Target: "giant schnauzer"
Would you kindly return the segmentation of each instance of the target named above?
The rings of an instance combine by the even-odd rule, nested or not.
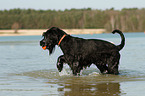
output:
[[[97,39],[86,39],[75,37],[72,36],[67,34],[67,33],[60,29],[56,27],[53,27],[43,33],[43,37],[45,37],[40,41],[40,45],[44,50],[47,49],[49,50],[49,54],[52,54],[55,48],[55,45],[58,45],[61,49],[63,53],[63,55],[59,56],[57,62],[57,67],[59,71],[60,72],[61,72],[63,68],[63,64],[66,63],[69,65],[72,71],[73,75],[80,75],[80,71],[84,68],[90,67],[91,64],[95,64],[97,66],[101,73],[114,74],[116,75],[119,74],[118,67],[120,58],[120,54],[119,51],[124,47],[125,43],[125,38],[123,34],[120,30],[115,30],[111,33],[116,33],[116,32],[120,34],[122,41],[121,39],[121,44],[117,46],[109,42],[103,40]]]

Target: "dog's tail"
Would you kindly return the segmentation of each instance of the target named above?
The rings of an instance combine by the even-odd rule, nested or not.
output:
[[[115,30],[112,32],[113,34],[117,32],[118,33],[119,33],[121,37],[121,41],[122,40],[120,45],[117,46],[119,51],[124,47],[125,43],[125,38],[122,32],[122,31],[115,29],[117,30]]]

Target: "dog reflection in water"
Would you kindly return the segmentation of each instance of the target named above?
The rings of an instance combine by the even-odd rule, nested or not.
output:
[[[60,29],[56,27],[53,27],[43,33],[43,37],[45,37],[40,41],[40,45],[44,50],[47,49],[49,50],[49,54],[52,54],[54,51],[56,45],[58,45],[61,49],[63,53],[63,55],[59,56],[57,62],[57,67],[59,71],[60,72],[61,72],[63,68],[63,64],[66,63],[68,64],[72,71],[73,75],[80,75],[80,71],[84,68],[90,67],[91,64],[95,64],[100,71],[102,73],[111,74],[115,74],[115,75],[119,74],[118,68],[119,66],[120,55],[119,51],[124,47],[125,43],[125,38],[123,34],[120,30],[115,30],[112,32],[113,34],[117,32],[119,34],[120,34],[122,40],[120,45],[115,45],[110,42],[98,39],[86,39],[75,37],[72,36],[67,34],[67,33]]]
[[[80,83],[79,81],[79,84],[70,83],[71,79],[68,83],[67,81],[63,82],[66,84],[63,84],[63,87],[58,88],[58,92],[63,93],[64,91],[64,96],[76,96],[77,93],[77,96],[120,96],[121,92],[120,85],[119,83],[110,83],[112,82],[108,83],[97,83],[93,84],[95,83],[91,84],[89,82],[89,84],[85,82],[86,83]],[[100,82],[98,81],[93,81],[96,82]],[[62,86],[61,84],[60,86]]]

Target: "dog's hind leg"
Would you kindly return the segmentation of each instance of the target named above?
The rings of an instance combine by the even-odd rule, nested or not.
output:
[[[113,74],[118,75],[119,73],[118,68],[120,57],[120,55],[118,54],[115,56],[111,56],[107,63],[108,65],[108,74]]]
[[[66,62],[64,56],[65,55],[60,55],[62,56],[59,56],[57,60],[57,65],[56,63],[58,71],[61,72],[63,68],[63,64]]]

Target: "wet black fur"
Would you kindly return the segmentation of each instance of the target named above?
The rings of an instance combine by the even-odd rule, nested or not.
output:
[[[59,71],[60,72],[61,72],[63,68],[63,64],[66,63],[69,65],[74,75],[79,75],[81,70],[88,67],[92,64],[94,64],[97,66],[101,73],[114,74],[119,74],[118,67],[120,58],[120,54],[119,51],[124,47],[125,43],[125,39],[123,33],[119,30],[115,30],[112,32],[113,34],[117,32],[118,33],[119,33],[122,39],[121,44],[117,46],[109,42],[103,40],[97,39],[86,39],[70,36],[72,35],[69,35],[62,30],[56,27],[53,27],[43,33],[44,39],[40,41],[40,46],[47,46],[46,48],[48,49],[50,54],[52,54],[55,48],[55,45],[58,45],[58,43],[61,38],[65,33],[66,35],[66,36],[59,45],[63,53],[63,55],[59,56],[57,62],[57,67]]]

